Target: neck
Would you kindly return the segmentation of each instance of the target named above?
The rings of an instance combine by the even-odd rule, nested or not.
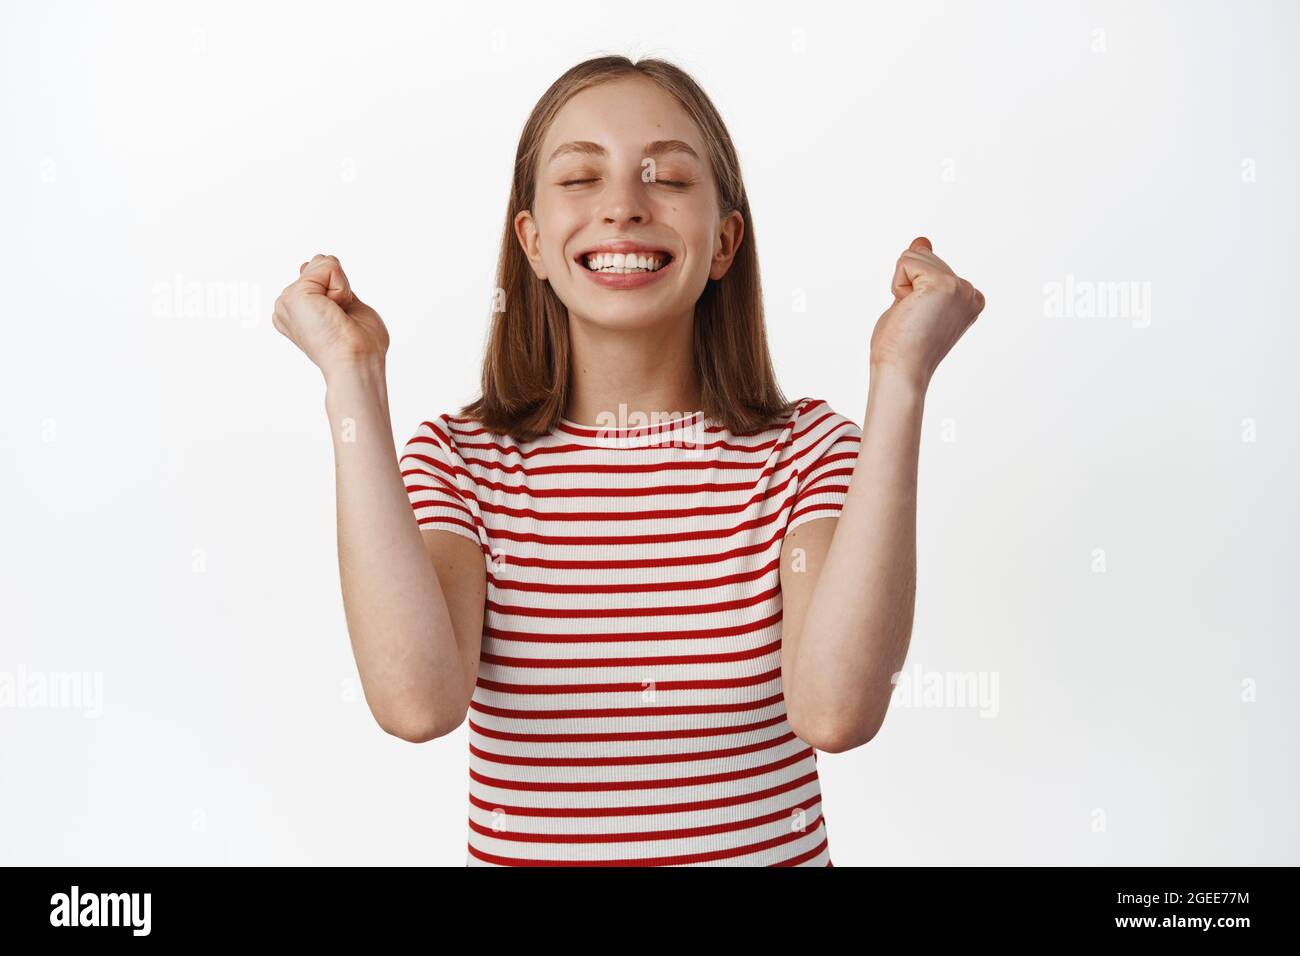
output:
[[[603,328],[569,315],[571,362],[568,402],[564,417],[581,424],[598,424],[612,420],[621,421],[639,413],[651,416],[679,414],[690,415],[701,408],[700,384],[694,367],[693,312],[668,322],[631,330]]]

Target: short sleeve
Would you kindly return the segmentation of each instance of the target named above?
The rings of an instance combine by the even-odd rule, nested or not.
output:
[[[797,477],[795,495],[786,528],[787,533],[807,521],[840,515],[861,446],[862,431],[856,423],[831,409],[823,400],[808,399],[796,415],[792,441]]]
[[[448,530],[481,544],[473,480],[455,444],[449,416],[444,414],[433,421],[423,422],[405,446],[399,460],[399,466],[410,502],[421,530]]]

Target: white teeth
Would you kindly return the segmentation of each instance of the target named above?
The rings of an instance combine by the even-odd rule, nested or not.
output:
[[[667,258],[657,253],[643,254],[597,253],[584,256],[587,267],[593,271],[618,274],[623,274],[657,270],[663,267]]]

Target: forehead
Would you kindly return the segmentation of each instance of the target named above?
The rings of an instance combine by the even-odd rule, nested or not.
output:
[[[644,146],[652,141],[677,140],[688,144],[701,159],[706,155],[701,135],[692,120],[675,98],[651,80],[639,77],[626,77],[596,85],[573,96],[560,110],[543,140],[540,158],[542,165],[547,164],[557,147],[570,142],[595,142],[611,154],[625,153],[639,156]]]

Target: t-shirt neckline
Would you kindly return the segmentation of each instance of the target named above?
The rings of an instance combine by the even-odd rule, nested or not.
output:
[[[559,418],[552,432],[557,438],[566,443],[606,448],[698,447],[706,440],[708,420],[701,411],[679,416],[668,415],[645,424],[614,426],[606,426],[580,423],[564,417]]]

